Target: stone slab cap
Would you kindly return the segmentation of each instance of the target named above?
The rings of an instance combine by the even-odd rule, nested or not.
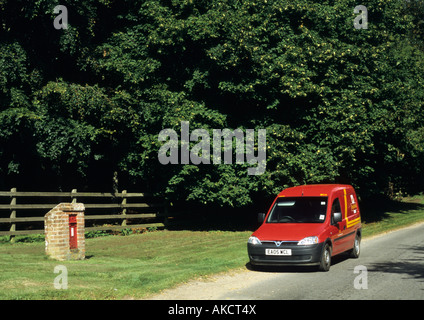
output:
[[[81,212],[85,211],[85,207],[83,203],[60,203],[59,205],[54,208],[65,212]]]

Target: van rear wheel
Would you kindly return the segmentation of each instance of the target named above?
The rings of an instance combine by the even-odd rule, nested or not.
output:
[[[351,251],[350,252],[350,257],[353,258],[358,258],[360,253],[360,245],[361,239],[359,235],[357,234],[356,234],[354,242],[354,245]]]
[[[324,247],[322,252],[320,261],[319,270],[322,271],[326,272],[329,271],[331,264],[331,252],[332,252],[331,248],[327,242]]]

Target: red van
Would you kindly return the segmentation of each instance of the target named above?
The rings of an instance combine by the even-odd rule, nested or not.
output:
[[[317,265],[321,271],[329,271],[331,264],[331,257],[349,250],[352,258],[359,258],[361,237],[361,220],[357,197],[354,189],[351,185],[329,184],[321,184],[319,185],[306,185],[289,188],[280,192],[272,204],[267,214],[259,214],[258,218],[262,224],[252,235],[248,241],[248,253],[251,265]]]

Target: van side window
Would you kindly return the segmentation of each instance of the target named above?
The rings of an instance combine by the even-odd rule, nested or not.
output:
[[[340,202],[338,198],[336,198],[333,202],[331,209],[331,224],[335,224],[333,218],[335,212],[341,212],[341,207]]]

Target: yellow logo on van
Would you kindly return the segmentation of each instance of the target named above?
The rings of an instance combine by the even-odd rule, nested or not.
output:
[[[345,211],[346,227],[349,228],[361,222],[361,218],[359,217],[352,220],[349,220],[347,213],[347,198],[346,189],[344,189],[344,197],[345,207]],[[351,206],[351,210],[356,210],[358,207],[356,202],[354,202],[354,199],[352,195],[351,194],[351,199],[352,203]]]

